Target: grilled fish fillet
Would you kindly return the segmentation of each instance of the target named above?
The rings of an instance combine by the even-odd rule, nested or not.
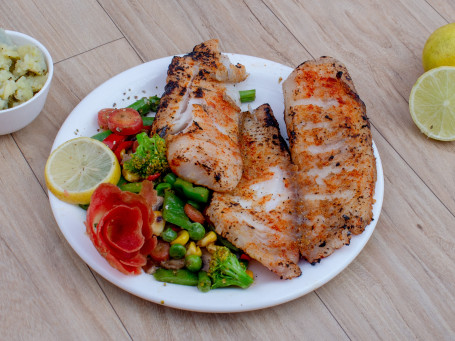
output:
[[[279,132],[278,124],[269,105],[262,105],[252,113],[246,112],[241,114],[240,137],[241,152],[244,165],[243,175],[238,185],[233,191],[225,193],[214,193],[210,205],[206,211],[206,215],[215,228],[216,232],[226,238],[236,246],[277,274],[282,278],[289,279],[300,275],[301,271],[298,265],[299,257],[298,241],[299,241],[298,229],[294,219],[295,204],[296,200],[290,175],[291,165],[289,153],[285,142]]]
[[[205,186],[213,190],[222,192],[234,189],[240,179],[242,171],[242,163],[238,141],[239,117],[240,109],[226,93],[226,83],[236,83],[244,80],[247,76],[244,66],[238,64],[233,66],[227,57],[219,52],[218,40],[210,40],[194,47],[193,52],[181,57],[177,56],[173,58],[168,70],[167,84],[154,122],[152,126],[152,134],[157,133],[166,140],[168,161],[173,172],[182,178],[193,183]]]
[[[339,61],[329,57],[322,57],[315,61],[308,61],[300,65],[294,70],[283,84],[285,104],[285,120],[289,138],[292,161],[298,168],[296,176],[300,197],[298,212],[303,216],[300,249],[302,256],[310,262],[314,263],[331,254],[337,249],[350,243],[351,233],[360,234],[371,221],[374,189],[376,180],[376,165],[373,153],[371,132],[365,106],[357,94],[347,70]]]

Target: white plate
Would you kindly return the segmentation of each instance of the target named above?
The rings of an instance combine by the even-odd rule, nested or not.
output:
[[[259,264],[254,262],[251,266],[255,276],[255,283],[249,289],[230,288],[218,289],[205,293],[199,292],[196,288],[157,282],[153,277],[144,273],[137,276],[126,276],[111,267],[95,249],[85,232],[85,211],[76,206],[64,203],[49,193],[50,203],[56,220],[64,236],[75,251],[90,267],[107,280],[119,287],[135,295],[156,303],[181,309],[204,312],[234,312],[255,310],[280,304],[302,296],[318,288],[336,276],[360,253],[372,234],[379,217],[382,205],[384,186],[382,166],[378,152],[374,145],[377,167],[377,179],[373,215],[374,219],[363,234],[353,237],[350,245],[344,247],[314,266],[301,260],[302,276],[292,280],[282,280]],[[167,69],[172,57],[166,57],[134,67],[112,78],[91,92],[71,113],[62,126],[54,142],[53,149],[67,140],[80,136],[91,136],[97,133],[97,110],[106,107],[112,107],[114,103],[119,107],[124,107],[135,101],[134,96],[142,97],[156,94],[160,96],[164,91]],[[227,54],[233,63],[241,62],[250,74],[247,80],[236,87],[240,90],[256,89],[256,101],[250,104],[253,109],[264,103],[270,104],[280,125],[282,135],[286,136],[283,114],[284,110],[281,83],[293,69],[271,61],[253,57],[235,54]]]

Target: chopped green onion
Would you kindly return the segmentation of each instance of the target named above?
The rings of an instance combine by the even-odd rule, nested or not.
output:
[[[251,102],[255,100],[256,92],[255,88],[251,90],[249,90],[239,91],[240,97],[240,102],[242,103],[247,102]]]

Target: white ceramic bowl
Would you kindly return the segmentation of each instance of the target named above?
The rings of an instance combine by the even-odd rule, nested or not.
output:
[[[0,135],[8,134],[14,132],[23,128],[32,122],[39,114],[42,110],[49,90],[53,75],[53,62],[51,56],[45,47],[40,42],[33,38],[24,34],[18,32],[5,30],[6,34],[10,37],[14,44],[19,46],[31,44],[38,47],[43,53],[45,57],[48,69],[48,78],[41,90],[37,93],[29,100],[13,108],[2,110],[0,110]]]

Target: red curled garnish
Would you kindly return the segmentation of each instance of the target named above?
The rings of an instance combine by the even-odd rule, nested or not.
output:
[[[102,184],[97,187],[92,196],[90,205],[87,211],[87,217],[86,226],[89,237],[100,254],[115,268],[125,274],[140,274],[142,266],[146,265],[146,258],[157,245],[157,238],[152,234],[151,223],[154,218],[152,207],[153,188],[148,188],[146,199],[141,195],[120,190],[117,186],[110,184]]]

